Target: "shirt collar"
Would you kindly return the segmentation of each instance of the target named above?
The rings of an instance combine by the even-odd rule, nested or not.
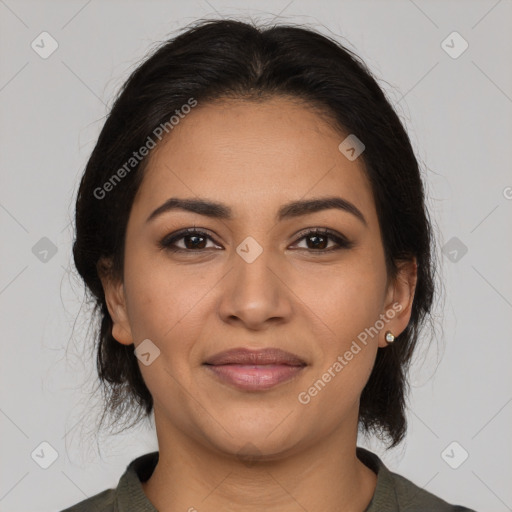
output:
[[[361,447],[357,447],[356,450],[357,457],[368,467],[377,474],[377,484],[372,499],[364,512],[396,512],[400,508],[392,474],[377,455]]]
[[[125,472],[120,479],[116,492],[115,505],[115,512],[158,512],[144,493],[141,483],[146,481],[151,475],[157,464],[160,452],[156,451],[141,456],[133,460],[128,466]],[[368,506],[364,512],[395,512],[399,508],[392,474],[377,455],[361,447],[357,447],[356,452],[359,459],[368,467],[377,474],[377,482],[374,494]]]
[[[158,512],[144,493],[141,483],[147,480],[151,475],[157,464],[159,457],[159,452],[155,451],[141,456],[132,461],[128,466],[125,472],[120,479],[116,492],[115,505],[114,512]]]

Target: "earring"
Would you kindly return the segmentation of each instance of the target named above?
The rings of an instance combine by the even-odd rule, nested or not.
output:
[[[391,332],[392,331],[386,331],[385,335],[385,339],[388,344],[394,343],[395,337]]]

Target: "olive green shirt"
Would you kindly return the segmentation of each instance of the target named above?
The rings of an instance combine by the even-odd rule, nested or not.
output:
[[[388,470],[379,457],[368,450],[358,447],[357,455],[360,460],[377,474],[377,483],[373,498],[364,512],[476,512],[471,509],[462,506],[452,505],[414,484],[405,478]],[[116,489],[109,489],[60,512],[157,512],[157,510],[147,498],[140,483],[149,479],[158,461],[158,452],[153,452],[138,457],[131,462],[120,479]]]

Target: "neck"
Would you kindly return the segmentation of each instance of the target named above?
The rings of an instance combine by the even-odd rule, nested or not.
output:
[[[377,480],[377,476],[356,457],[357,428],[347,434],[342,429],[317,443],[288,456],[280,454],[279,458],[255,461],[227,455],[209,448],[181,432],[174,430],[168,425],[160,429],[155,410],[155,417],[159,442],[159,461],[149,480],[143,484],[143,490],[154,506],[161,512],[190,511],[207,512],[222,511],[267,512],[282,512],[310,510],[337,511],[364,511],[373,496]]]

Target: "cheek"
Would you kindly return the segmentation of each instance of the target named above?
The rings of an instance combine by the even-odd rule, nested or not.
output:
[[[163,350],[170,346],[175,347],[179,340],[179,347],[186,347],[189,339],[193,339],[194,331],[202,325],[200,318],[204,319],[205,295],[212,285],[209,278],[203,277],[207,273],[190,266],[172,264],[159,254],[158,258],[141,250],[128,253],[125,263],[125,285],[128,313],[131,328],[136,340],[151,339]]]
[[[208,300],[207,291],[216,283],[201,277],[204,273],[182,265],[173,265],[161,257],[155,258],[153,254],[133,251],[125,261],[125,285],[129,320],[136,346],[146,339],[152,340],[160,352],[149,366],[138,362],[144,380],[156,403],[163,404],[172,397],[173,403],[179,403],[182,411],[187,409],[187,394],[182,390],[190,388],[190,361],[195,342],[200,337],[206,315],[206,309],[212,307]]]
[[[339,274],[337,280],[327,281],[323,293],[316,294],[316,309],[323,322],[329,329],[323,330],[327,335],[316,337],[318,359],[305,388],[301,390],[303,394],[299,398],[300,403],[308,403],[310,417],[318,416],[324,418],[325,428],[330,428],[358,403],[360,395],[367,382],[373,368],[378,347],[377,331],[373,328],[379,317],[382,298],[382,290],[379,286],[380,280],[377,276],[368,272],[364,275],[348,273]]]
[[[375,326],[380,314],[385,294],[386,274],[384,264],[372,256],[366,257],[362,253],[348,259],[335,269],[326,267],[320,267],[308,275],[307,283],[303,276],[297,278],[298,295],[315,315],[309,314],[319,330],[316,337],[318,362],[308,382],[309,388],[301,390],[307,394],[302,395],[305,401],[311,398],[311,410],[325,417],[332,415],[333,421],[356,403],[372,371],[378,347],[378,331]]]
[[[310,311],[319,319],[330,339],[330,344],[335,341],[338,349],[342,349],[348,343],[362,332],[375,325],[381,311],[386,289],[386,274],[384,264],[362,256],[356,255],[337,267],[319,267],[308,272],[296,272],[293,289]]]

